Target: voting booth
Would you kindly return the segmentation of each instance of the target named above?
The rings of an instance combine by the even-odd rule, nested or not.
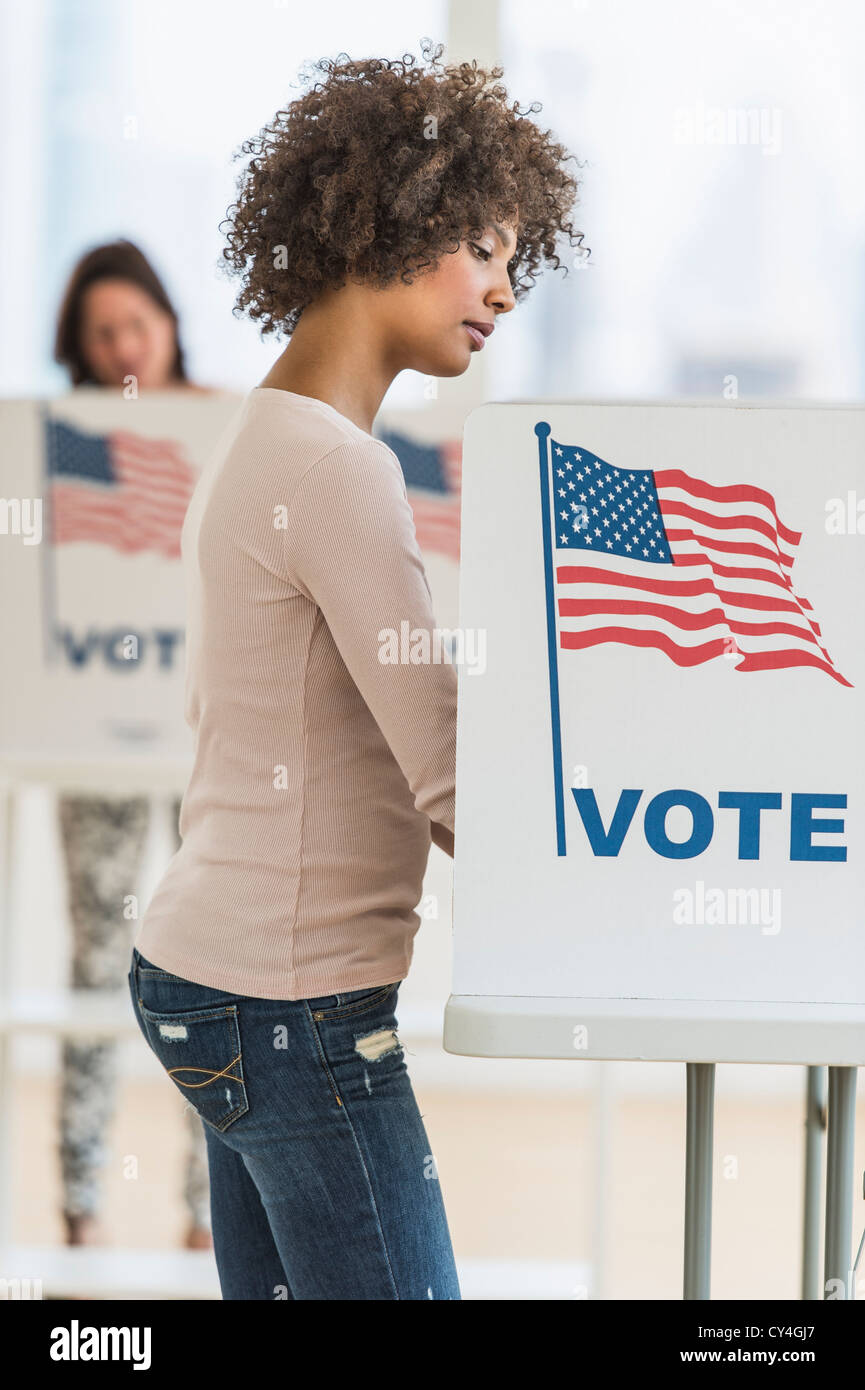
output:
[[[443,1034],[447,1052],[477,1056],[680,1061],[688,1067],[689,1129],[685,1296],[708,1296],[708,1206],[711,1184],[711,1089],[715,1062],[826,1064],[830,1069],[830,1187],[826,1276],[849,1268],[854,1069],[865,1060],[865,932],[863,928],[865,817],[865,617],[865,411],[857,408],[545,403],[486,404],[470,414],[464,432],[459,634],[466,647],[485,656],[459,665],[453,980]],[[845,1181],[832,1174],[845,1154]]]
[[[126,785],[131,794],[162,782],[179,791],[192,760],[191,736],[183,718],[185,609],[180,537],[185,511],[205,459],[238,408],[237,396],[158,392],[128,401],[115,391],[76,391],[55,399],[8,402],[2,408],[9,531],[2,552],[3,591],[16,597],[0,613],[0,637],[7,660],[7,674],[0,686],[0,758],[10,766],[54,768],[57,779],[107,787]],[[18,513],[9,511],[9,494],[14,492]]]
[[[6,600],[0,608],[0,642],[4,655],[4,677],[0,684],[0,765],[17,774],[45,775],[58,785],[141,791],[151,788],[182,792],[192,764],[193,740],[184,716],[186,583],[181,557],[181,528],[199,473],[219,459],[221,439],[233,426],[246,398],[229,392],[154,391],[130,400],[117,390],[87,388],[50,399],[2,402],[3,497],[0,501],[0,582]],[[438,614],[456,622],[459,545],[460,426],[455,411],[382,413],[378,433],[399,457]]]

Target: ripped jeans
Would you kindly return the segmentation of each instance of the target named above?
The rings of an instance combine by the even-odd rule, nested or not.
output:
[[[155,966],[133,948],[129,983],[134,1011],[148,1046],[203,1122],[207,1144],[214,1251],[223,1299],[459,1300],[461,1296],[438,1174],[404,1060],[394,1011],[400,982],[312,999],[276,1000],[226,993],[182,979]]]

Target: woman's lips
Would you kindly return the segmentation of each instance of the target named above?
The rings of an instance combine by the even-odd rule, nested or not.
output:
[[[483,349],[485,341],[484,335],[478,330],[465,323],[464,325],[471,338],[474,345],[477,350]]]

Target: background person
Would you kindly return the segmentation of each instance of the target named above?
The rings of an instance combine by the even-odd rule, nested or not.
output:
[[[94,248],[81,257],[69,277],[57,323],[54,358],[67,369],[72,386],[124,387],[134,377],[138,392],[167,389],[207,390],[188,381],[177,316],[163,285],[147,258],[133,242],[122,239]],[[123,915],[123,900],[138,880],[150,819],[150,800],[143,795],[127,797],[61,794],[58,805],[61,840],[72,928],[71,987],[113,990],[123,987],[128,967],[130,929]],[[97,1043],[63,1040],[60,1109],[60,1151],[66,1243],[103,1243],[104,1231],[98,1216],[101,1171],[107,1160],[106,1134],[115,1108],[117,1043],[112,1039]],[[189,1219],[184,1243],[192,1249],[211,1245],[206,1149],[200,1118],[191,1107],[185,1106],[189,1146],[182,1192]],[[180,843],[178,826],[180,799],[175,800],[172,818],[176,848]]]

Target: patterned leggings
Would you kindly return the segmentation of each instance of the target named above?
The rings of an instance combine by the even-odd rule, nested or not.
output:
[[[73,931],[72,988],[122,990],[129,968],[134,927],[124,914],[125,900],[135,892],[149,823],[150,805],[146,796],[129,799],[64,795],[59,798],[60,828],[67,875],[69,910]],[[100,1171],[109,1159],[106,1137],[115,1102],[117,1045],[114,1039],[98,1043],[63,1041],[60,1123],[60,1150],[65,1212],[68,1216],[96,1214]],[[201,1121],[193,1107],[185,1105],[188,1145],[183,1194],[193,1225],[210,1229],[209,1188],[206,1142]],[[177,845],[179,802],[175,802],[173,820]]]

